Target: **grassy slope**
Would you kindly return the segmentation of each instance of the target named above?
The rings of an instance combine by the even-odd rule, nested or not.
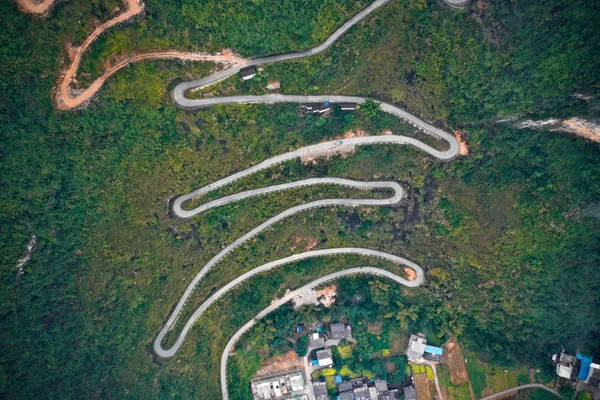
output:
[[[188,281],[212,253],[261,220],[286,207],[290,197],[242,203],[239,209],[218,210],[187,222],[168,217],[167,200],[173,196],[302,143],[311,143],[351,127],[362,127],[374,133],[388,126],[398,133],[411,132],[401,123],[360,120],[346,124],[332,120],[317,132],[297,116],[294,106],[216,108],[187,116],[169,105],[166,88],[169,81],[189,72],[190,67],[162,62],[139,64],[118,75],[90,109],[74,113],[57,113],[50,103],[50,92],[63,57],[62,39],[81,38],[85,30],[71,22],[80,19],[85,25],[92,13],[82,1],[62,2],[48,21],[39,21],[17,13],[13,5],[3,2],[0,58],[3,60],[0,124],[4,127],[1,154],[1,338],[5,350],[0,362],[0,392],[7,398],[217,398],[219,354],[230,333],[271,300],[272,288],[295,287],[328,270],[362,264],[361,259],[336,259],[335,263],[318,261],[285,268],[242,288],[199,321],[177,361],[157,361],[148,347]],[[456,331],[462,321],[466,338],[483,350],[509,355],[541,356],[554,343],[593,346],[597,338],[588,318],[598,306],[590,296],[577,296],[579,314],[568,320],[562,317],[574,295],[591,290],[599,227],[595,216],[600,177],[592,167],[598,158],[598,146],[563,136],[517,131],[484,125],[472,130],[472,158],[442,165],[409,148],[366,148],[353,157],[321,164],[309,171],[294,163],[283,170],[283,178],[296,179],[309,174],[371,179],[374,176],[399,180],[410,188],[410,198],[398,209],[314,211],[290,219],[231,255],[217,273],[209,275],[196,300],[201,300],[214,287],[256,264],[289,254],[293,235],[319,237],[322,247],[339,245],[367,246],[405,255],[432,268],[448,272],[431,278],[431,286],[405,294],[422,308],[423,329]],[[347,85],[346,77],[357,76],[347,93],[365,93],[409,104],[411,108],[435,119],[447,119],[460,126],[476,123],[466,108],[440,99],[462,93],[452,77],[442,73],[443,95],[436,94],[433,83],[420,82],[403,97],[392,88],[409,89],[396,65],[404,66],[405,53],[382,64],[379,56],[387,53],[374,50],[349,56],[353,43],[363,47],[400,12],[435,29],[477,29],[463,14],[436,13],[434,3],[421,12],[418,7],[402,12],[400,4],[355,31],[330,54],[266,71],[284,79],[284,91],[337,90]],[[14,265],[32,234],[41,237],[25,276],[16,281]],[[389,85],[376,89],[372,66],[396,73]],[[409,25],[391,31],[407,40],[427,40],[413,36]],[[405,48],[398,43],[387,50],[391,54]],[[194,75],[206,72],[206,66],[195,67]],[[433,60],[423,61],[424,67],[434,67]]]

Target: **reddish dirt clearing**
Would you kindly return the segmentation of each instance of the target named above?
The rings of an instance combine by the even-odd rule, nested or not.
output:
[[[450,371],[452,383],[455,385],[459,385],[463,383],[467,382],[468,378],[465,361],[464,355],[460,346],[456,343],[449,342],[446,347],[447,352],[444,352],[444,361],[442,361],[448,365]]]
[[[430,390],[430,385],[426,374],[420,374],[414,375],[414,381],[418,398],[418,400],[431,400],[432,398]]]

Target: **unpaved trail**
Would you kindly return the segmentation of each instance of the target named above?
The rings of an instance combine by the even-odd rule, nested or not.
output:
[[[127,57],[109,68],[87,88],[79,91],[71,90],[70,86],[76,78],[82,58],[93,42],[108,29],[120,23],[128,20],[144,12],[144,4],[139,0],[123,0],[126,10],[114,18],[105,22],[93,30],[93,31],[79,47],[73,47],[69,53],[71,63],[62,74],[57,83],[54,99],[57,108],[63,110],[73,109],[81,106],[91,99],[94,94],[98,91],[110,76],[132,63],[150,59],[175,59],[195,61],[205,61],[223,64],[229,67],[241,67],[247,61],[227,51],[222,55],[213,55],[202,53],[183,52],[174,50],[170,51],[160,51],[134,55]],[[31,0],[18,0],[18,4],[23,11],[32,13],[41,14],[47,13],[55,0],[44,0],[38,4]]]
[[[205,61],[223,64],[229,66],[243,66],[245,60],[236,56],[224,55],[213,55],[201,53],[184,52],[173,50],[168,51],[145,53],[129,57],[112,66],[107,70],[87,88],[80,92],[76,93],[70,89],[70,84],[75,77],[77,72],[78,66],[73,62],[65,74],[60,78],[55,100],[57,108],[63,110],[69,110],[79,107],[91,99],[96,92],[102,87],[106,80],[118,71],[133,63],[144,60],[155,59],[176,59],[194,61]],[[78,54],[77,64],[80,61],[82,52],[78,52],[76,58]]]
[[[50,9],[54,3],[54,0],[43,0],[36,2],[32,0],[18,0],[17,3],[20,9],[25,12],[42,15],[46,14]]]

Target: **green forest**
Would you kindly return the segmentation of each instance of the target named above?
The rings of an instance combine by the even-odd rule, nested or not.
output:
[[[22,13],[12,1],[0,2],[0,182],[4,189],[0,193],[0,397],[8,399],[143,398],[220,399],[218,373],[221,353],[230,336],[275,298],[328,272],[363,265],[395,268],[381,261],[348,256],[306,260],[251,279],[208,310],[198,321],[174,360],[158,359],[151,344],[190,280],[215,253],[255,226],[292,205],[323,198],[367,195],[341,188],[303,188],[228,205],[184,221],[169,214],[169,200],[280,153],[358,128],[375,135],[385,130],[426,140],[409,125],[381,113],[336,111],[326,117],[303,116],[296,104],[223,106],[187,113],[173,106],[169,93],[176,83],[210,73],[212,65],[163,61],[142,62],[114,75],[85,110],[57,111],[52,102],[53,88],[66,60],[66,43],[81,43],[97,23],[115,16],[118,0],[70,0],[59,2],[45,19]],[[409,194],[399,207],[314,209],[286,219],[230,254],[200,284],[190,302],[190,310],[225,283],[260,264],[301,252],[311,239],[318,239],[318,248],[345,246],[374,248],[414,260],[426,269],[426,285],[413,290],[390,285],[367,300],[382,309],[411,310],[403,331],[423,330],[441,343],[452,337],[492,361],[507,365],[545,365],[560,346],[600,355],[600,188],[600,144],[563,133],[517,129],[498,118],[598,117],[600,84],[599,1],[476,1],[466,10],[454,13],[433,0],[396,0],[347,32],[329,51],[311,58],[265,66],[259,77],[246,83],[235,77],[213,89],[229,93],[261,93],[270,80],[281,80],[282,93],[360,95],[397,104],[447,130],[466,130],[471,154],[446,164],[409,147],[377,146],[361,148],[352,156],[308,163],[290,162],[240,181],[222,193],[317,176],[399,181]],[[142,17],[112,28],[95,43],[82,62],[81,85],[93,79],[111,54],[156,49],[217,51],[226,46],[247,57],[314,47],[368,1],[228,1],[150,0]],[[16,265],[34,234],[39,239],[21,277]],[[371,277],[342,281],[349,290],[373,291]],[[356,307],[350,318],[374,318],[369,307]]]

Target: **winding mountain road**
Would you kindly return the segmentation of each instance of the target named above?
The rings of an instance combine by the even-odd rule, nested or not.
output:
[[[261,318],[292,299],[301,292],[338,278],[354,274],[368,274],[381,276],[408,287],[418,287],[424,282],[424,273],[421,267],[411,261],[395,255],[372,249],[348,247],[309,251],[266,263],[245,273],[226,284],[199,306],[187,320],[173,345],[167,349],[163,348],[162,343],[165,337],[175,326],[185,306],[197,285],[209,271],[229,253],[269,227],[290,216],[312,208],[339,206],[386,206],[398,204],[405,195],[403,188],[396,182],[362,182],[339,178],[314,178],[246,191],[217,199],[190,210],[183,208],[186,202],[228,185],[242,178],[283,162],[300,157],[317,156],[328,153],[351,150],[356,146],[383,144],[411,145],[441,160],[450,161],[458,155],[459,145],[454,136],[393,105],[376,101],[381,110],[403,119],[427,133],[448,142],[449,150],[441,151],[414,138],[394,135],[361,137],[325,142],[303,147],[269,159],[175,199],[172,208],[175,215],[181,218],[189,218],[208,210],[241,200],[294,188],[318,185],[337,185],[364,190],[392,190],[394,195],[381,199],[324,199],[292,207],[268,219],[227,246],[205,264],[188,286],[163,327],[154,341],[154,350],[159,357],[168,358],[175,356],[197,319],[212,305],[237,286],[257,275],[285,265],[313,257],[321,257],[345,254],[353,254],[368,257],[376,257],[415,270],[415,278],[410,280],[383,269],[370,267],[353,268],[323,276],[275,301],[238,331],[229,341],[221,357],[221,386],[224,399],[228,399],[226,379],[226,366],[228,355],[238,339]],[[191,54],[172,51],[143,54],[128,58],[111,67],[87,89],[75,95],[71,93],[69,86],[76,76],[82,56],[96,39],[107,29],[143,12],[144,6],[140,0],[124,0],[128,10],[96,28],[80,47],[74,49],[71,64],[59,81],[55,98],[57,107],[61,109],[73,109],[83,104],[92,97],[113,73],[133,62],[151,58],[177,58],[225,63],[229,68],[200,79],[182,83],[176,86],[173,92],[173,100],[178,107],[188,110],[225,104],[247,104],[254,103],[269,104],[281,102],[351,102],[363,105],[368,99],[362,97],[325,95],[315,96],[283,95],[239,96],[190,99],[186,97],[186,92],[191,89],[207,86],[231,76],[244,67],[312,56],[324,52],[352,27],[373,12],[393,0],[376,0],[345,23],[322,43],[307,50],[285,54],[246,59],[228,55]],[[21,4],[29,5],[29,12],[39,12],[30,0],[20,0]],[[38,7],[49,7],[53,1],[45,0]]]
[[[200,79],[184,82],[176,86],[173,93],[176,103],[179,104],[178,99],[183,99],[187,90],[208,86],[224,79],[238,72],[243,67],[289,60],[308,57],[324,52],[330,47],[344,34],[351,28],[359,22],[375,11],[393,0],[376,0],[360,12],[346,22],[326,39],[323,43],[309,49],[301,51],[269,56],[244,59],[246,60],[243,64]]]
[[[194,289],[207,273],[230,252],[269,227],[290,216],[312,208],[338,206],[382,206],[398,204],[404,196],[404,189],[396,182],[361,182],[338,178],[315,178],[246,191],[214,200],[190,210],[184,207],[187,202],[255,173],[292,159],[351,150],[356,146],[384,144],[411,145],[440,160],[449,161],[459,155],[459,144],[454,135],[448,133],[393,105],[374,100],[381,110],[405,120],[422,131],[447,142],[449,146],[447,150],[439,150],[414,138],[396,135],[369,136],[324,142],[300,148],[274,157],[179,197],[172,204],[173,213],[179,218],[189,218],[216,207],[249,198],[299,187],[318,185],[339,185],[363,190],[384,189],[392,190],[394,194],[386,199],[326,199],[292,207],[265,221],[226,247],[209,261],[192,280],[154,342],[154,350],[161,357],[173,357],[184,342],[186,336],[196,321],[208,307],[235,287],[254,276],[280,266],[311,257],[350,254],[381,258],[414,269],[417,277],[411,281],[385,270],[371,267],[349,269],[324,276],[274,302],[235,333],[228,343],[222,355],[220,376],[223,399],[228,400],[226,371],[228,356],[238,339],[263,317],[287,302],[304,290],[318,286],[325,282],[356,273],[365,273],[383,276],[405,286],[416,287],[422,284],[424,277],[422,268],[409,260],[376,250],[360,248],[336,248],[306,252],[264,264],[244,274],[227,284],[202,304],[186,322],[174,344],[166,350],[161,344],[168,332],[172,330]],[[178,107],[187,110],[226,104],[270,104],[284,102],[327,102],[335,103],[348,102],[363,104],[368,100],[364,97],[324,95],[309,96],[295,95],[253,95],[192,99],[185,96],[189,90],[207,86],[224,79],[238,72],[240,68],[232,68],[204,78],[179,84],[173,90],[173,100]],[[247,60],[245,65],[255,65],[310,56],[324,51],[352,26],[372,12],[391,0],[377,0],[346,23],[322,44],[306,51]]]

